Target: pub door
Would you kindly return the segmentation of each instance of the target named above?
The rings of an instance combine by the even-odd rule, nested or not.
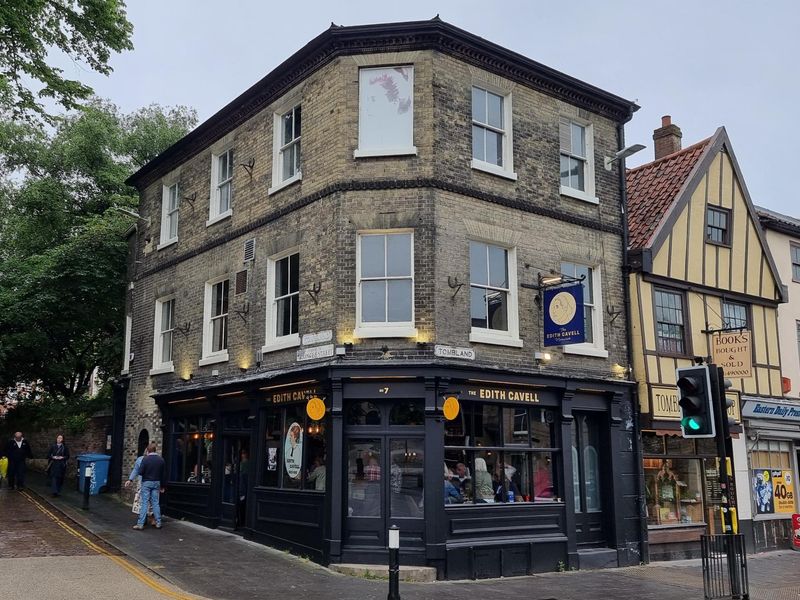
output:
[[[366,562],[386,561],[387,531],[391,525],[399,526],[401,533],[401,552],[424,551],[424,515],[423,492],[424,470],[424,410],[421,402],[395,401],[397,402],[358,402],[351,405],[348,412],[344,456],[345,481],[344,524],[344,546],[351,558]]]
[[[249,452],[250,435],[223,435],[223,469],[222,476],[217,478],[222,486],[220,520],[220,527],[234,529],[244,526],[245,522],[248,482],[250,470]]]
[[[605,546],[607,538],[605,500],[606,474],[608,462],[607,449],[608,444],[604,443],[608,427],[606,413],[589,413],[573,412],[574,418],[572,425],[572,450],[574,507],[578,547]]]

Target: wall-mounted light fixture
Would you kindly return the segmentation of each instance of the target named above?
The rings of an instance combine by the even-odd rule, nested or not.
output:
[[[604,166],[607,171],[610,171],[613,163],[617,161],[620,161],[646,148],[641,144],[634,144],[619,151],[610,157],[608,156],[604,157]]]
[[[193,378],[193,374],[194,373],[190,372],[181,377],[182,380],[186,382],[191,381]]]
[[[551,354],[547,352],[540,352],[538,351],[534,353],[534,358],[537,364],[545,363],[549,362],[552,358]]]

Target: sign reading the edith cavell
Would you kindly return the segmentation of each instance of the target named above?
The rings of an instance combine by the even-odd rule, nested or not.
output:
[[[752,377],[752,354],[751,333],[748,329],[737,332],[720,332],[711,336],[713,362],[723,368],[726,377],[733,378],[747,378]]]
[[[544,346],[558,346],[581,343],[585,341],[584,307],[583,296],[583,284],[579,284],[556,288],[545,289],[543,293],[544,303]]]

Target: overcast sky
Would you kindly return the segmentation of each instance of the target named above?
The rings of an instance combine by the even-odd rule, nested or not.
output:
[[[128,0],[128,16],[134,26],[134,51],[112,58],[114,72],[108,79],[70,64],[65,71],[93,86],[98,95],[110,99],[126,112],[154,102],[164,105],[184,104],[196,108],[202,122],[329,26],[427,19],[438,13],[443,20],[615,94],[634,100],[642,107],[627,126],[627,143],[644,143],[648,148],[627,161],[629,167],[653,160],[652,130],[660,125],[660,117],[668,113],[683,132],[684,147],[711,135],[720,124],[726,126],[754,203],[800,217],[797,187],[787,170],[794,158],[798,132],[797,110],[800,85],[798,66],[800,55],[800,1],[782,0],[764,3],[710,0],[655,2],[636,0],[580,1],[425,1],[383,2],[355,0],[332,2],[297,0],[290,2],[246,0]]]

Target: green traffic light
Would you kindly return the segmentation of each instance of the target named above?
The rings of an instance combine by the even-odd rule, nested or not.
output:
[[[699,431],[702,427],[702,422],[700,419],[693,417],[687,417],[683,419],[682,425],[683,425],[684,429],[689,429],[693,431]]]

